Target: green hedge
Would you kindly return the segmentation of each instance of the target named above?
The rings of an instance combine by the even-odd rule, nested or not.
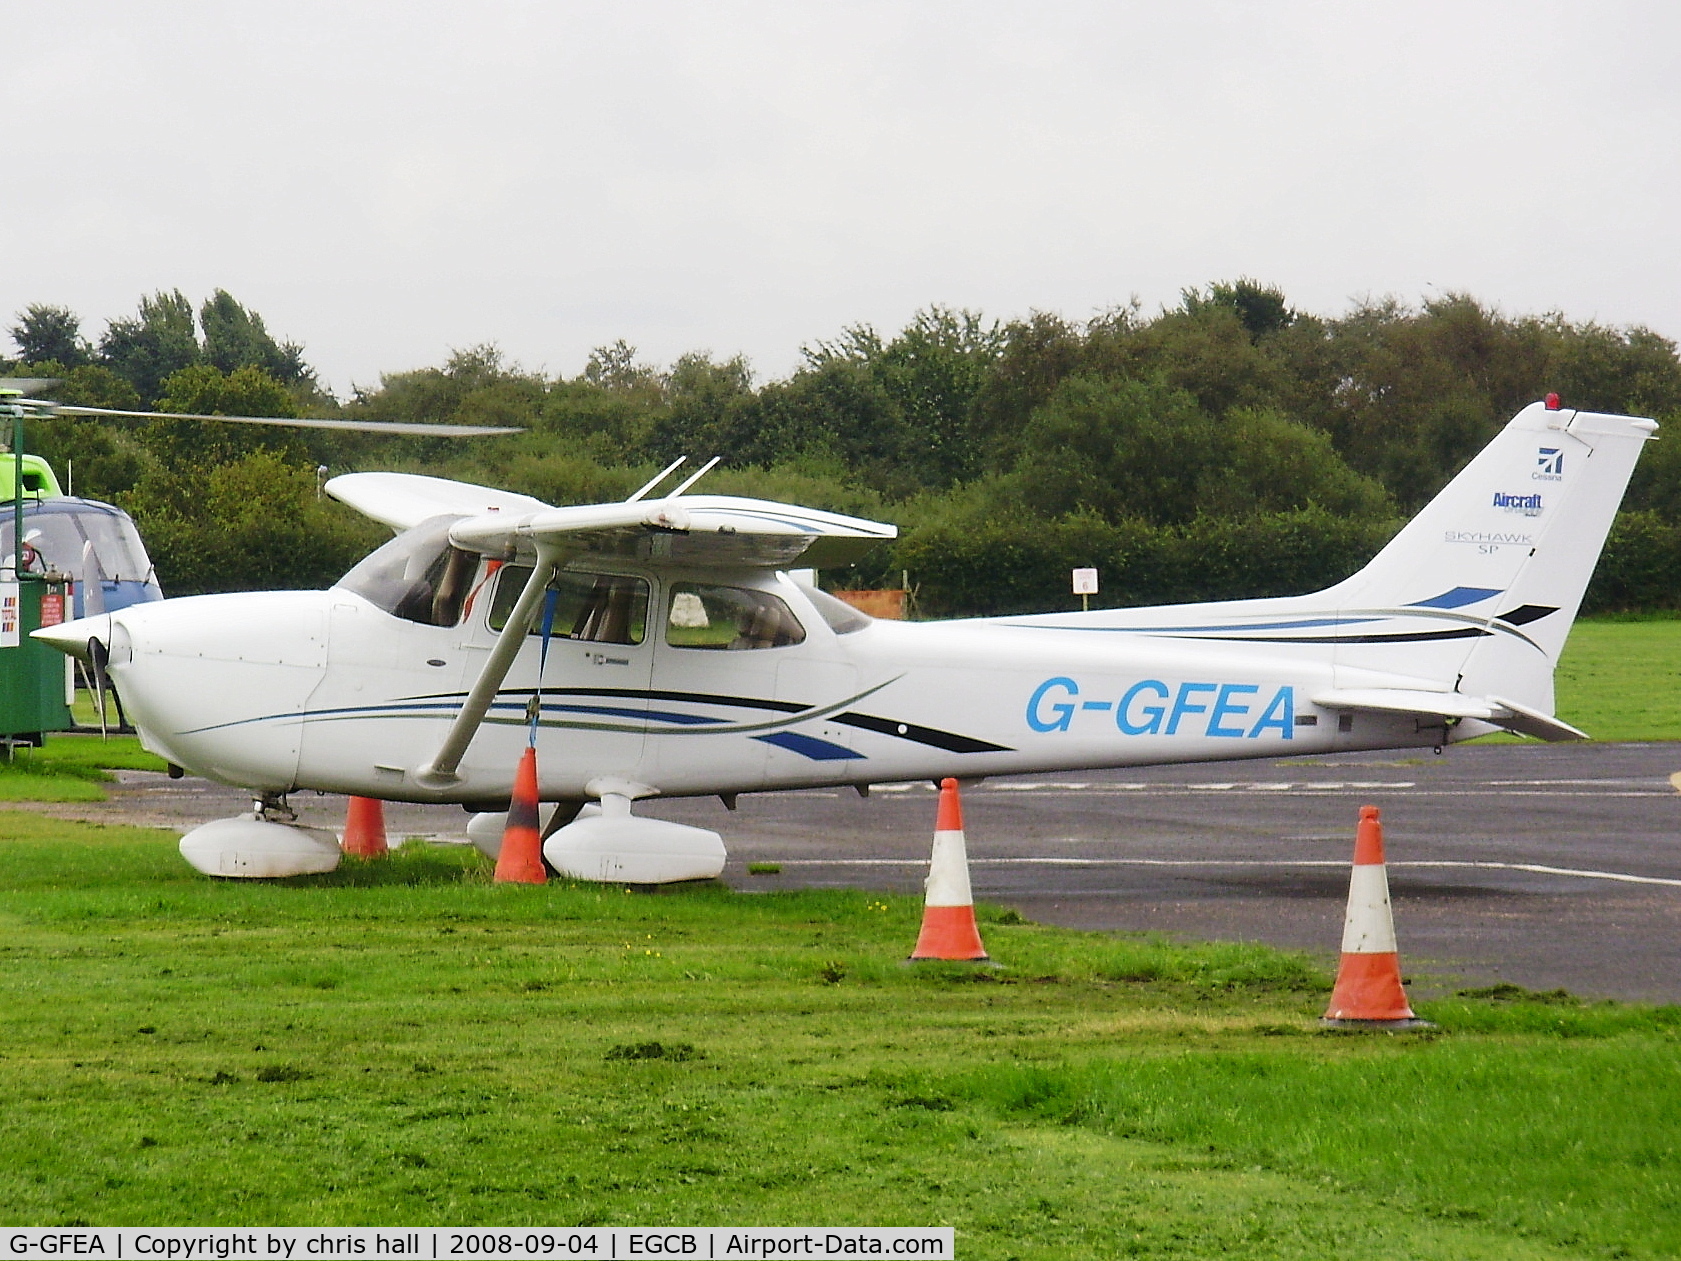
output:
[[[1395,531],[1393,522],[1351,521],[1314,508],[1242,518],[1198,518],[1182,527],[1157,527],[1138,522],[1107,523],[1093,516],[1076,516],[1050,522],[943,523],[912,531],[896,548],[894,566],[908,570],[917,589],[919,613],[930,617],[977,616],[1078,608],[1079,600],[1070,594],[1070,570],[1091,565],[1100,570],[1099,606],[1130,606],[1303,593],[1331,585],[1362,566]]]
[[[1345,519],[1310,508],[1238,519],[1202,517],[1182,527],[1156,527],[1138,522],[1108,523],[1094,516],[1075,516],[1053,521],[944,522],[910,531],[893,552],[892,570],[907,570],[917,590],[918,612],[925,617],[982,616],[1075,609],[1080,599],[1070,594],[1070,571],[1076,567],[1097,566],[1102,584],[1096,607],[1117,607],[1300,594],[1327,588],[1361,568],[1395,532],[1396,522]],[[1681,528],[1652,512],[1628,512],[1618,516],[1584,601],[1585,613],[1681,609]]]
[[[1681,526],[1667,521],[1654,511],[1621,512],[1615,521],[1584,600],[1583,611],[1593,613],[1681,609]]]

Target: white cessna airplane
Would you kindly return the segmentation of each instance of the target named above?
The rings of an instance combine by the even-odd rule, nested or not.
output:
[[[330,836],[295,827],[285,794],[302,789],[506,811],[517,761],[534,739],[543,801],[554,803],[543,853],[552,867],[579,878],[650,882],[715,876],[725,856],[717,833],[633,815],[635,799],[791,789],[1301,754],[1431,746],[1503,729],[1555,741],[1585,737],[1553,714],[1553,670],[1642,445],[1657,429],[1651,420],[1562,409],[1553,398],[1527,407],[1359,573],[1326,591],[1295,597],[911,624],[873,620],[787,574],[791,566],[841,566],[895,535],[894,527],[794,506],[676,490],[649,498],[663,476],[624,503],[556,508],[520,495],[422,476],[371,472],[332,479],[327,492],[399,532],[328,591],[211,595],[143,605],[34,632],[109,672],[146,747],[183,769],[253,792],[254,813],[188,834],[182,852],[211,875],[279,875],[331,868],[339,853]]]

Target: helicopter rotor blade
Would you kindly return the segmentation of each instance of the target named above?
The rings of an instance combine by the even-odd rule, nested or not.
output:
[[[0,378],[0,394],[15,394],[25,396],[37,394],[62,384],[62,379],[50,378]]]
[[[490,436],[523,432],[523,428],[399,422],[357,421],[336,419],[233,416],[199,414],[148,412],[43,403],[38,405],[56,415],[119,419],[207,421],[358,432],[445,437]]]

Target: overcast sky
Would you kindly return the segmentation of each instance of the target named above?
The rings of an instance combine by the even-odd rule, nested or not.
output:
[[[275,334],[298,341],[334,390],[444,359],[450,349],[493,340],[525,366],[574,375],[592,347],[623,336],[658,363],[691,349],[747,354],[761,379],[787,374],[805,343],[864,320],[894,330],[922,305],[942,302],[1008,318],[1043,308],[1079,318],[1137,295],[1151,311],[1190,286],[1247,274],[1281,286],[1296,307],[1334,314],[1360,295],[1424,296],[1460,289],[1515,313],[1549,311],[1681,336],[1681,7],[1672,3],[1032,3],[524,3],[514,2],[8,0],[0,9],[5,182],[0,191],[0,315],[37,301],[72,306],[92,337],[148,290],[179,287],[197,302],[219,285],[259,311]]]

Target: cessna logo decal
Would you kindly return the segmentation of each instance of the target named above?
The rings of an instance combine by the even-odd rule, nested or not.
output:
[[[1215,738],[1256,739],[1271,729],[1287,740],[1293,738],[1294,719],[1293,688],[1280,686],[1263,706],[1260,686],[1240,683],[1182,682],[1175,687],[1156,679],[1139,680],[1126,689],[1118,699],[1082,699],[1079,685],[1071,678],[1060,676],[1046,680],[1035,689],[1026,707],[1026,722],[1032,730],[1042,733],[1070,731],[1077,713],[1093,712],[1108,715],[1120,732],[1128,736],[1196,734]]]
[[[1537,470],[1531,474],[1533,480],[1562,481],[1564,452],[1558,448],[1542,447],[1538,449]]]

